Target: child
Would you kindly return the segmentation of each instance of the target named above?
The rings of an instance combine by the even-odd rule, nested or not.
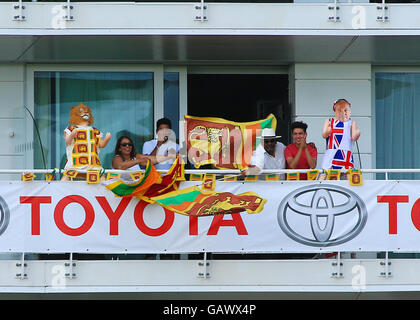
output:
[[[329,169],[334,169],[343,170],[353,168],[354,164],[352,152],[352,143],[360,138],[360,131],[354,121],[350,119],[351,114],[350,103],[345,99],[340,99],[334,102],[333,107],[335,114],[334,118],[325,120],[322,132],[323,139],[326,139],[326,148],[322,163],[322,169],[328,170]],[[321,177],[325,180],[325,174]]]

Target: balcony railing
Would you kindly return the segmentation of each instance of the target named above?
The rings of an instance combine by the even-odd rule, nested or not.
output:
[[[381,176],[385,180],[389,180],[392,178],[391,174],[399,174],[404,179],[408,179],[403,177],[404,174],[420,174],[420,169],[397,168],[391,169],[378,169],[373,168],[369,169],[359,169],[365,179],[372,180],[376,180]],[[16,175],[16,179],[20,179],[21,174],[28,172],[41,175],[53,172],[58,176],[62,176],[65,170],[63,169],[54,168],[50,169],[0,169],[0,178],[2,174],[11,174]],[[224,176],[229,176],[241,177],[241,170],[217,169],[186,169],[184,174],[214,174],[220,177],[222,181]],[[300,173],[307,173],[310,169],[264,169],[258,174],[261,176],[268,174],[275,174]],[[111,173],[125,173],[128,171],[112,169],[106,169],[100,174]],[[326,173],[326,171],[318,168],[319,174]],[[157,170],[163,174],[169,171],[167,170]],[[86,170],[79,170],[80,173],[86,173]],[[342,173],[347,173],[347,170],[343,170]],[[401,177],[397,178],[401,180]]]
[[[242,216],[247,235],[228,223],[219,224],[219,228],[232,229],[234,234],[205,235],[204,220],[190,219],[189,231],[181,228],[181,233],[172,238],[169,232],[162,236],[170,239],[164,245],[171,245],[171,240],[182,238],[180,246],[197,241],[196,248],[201,248],[198,239],[204,235],[210,243],[216,241],[216,237],[222,238],[221,246],[229,250],[174,250],[154,247],[160,242],[155,242],[150,251],[144,253],[129,249],[115,250],[115,238],[109,237],[104,245],[105,250],[71,251],[56,250],[58,244],[70,237],[50,228],[49,223],[60,220],[60,211],[63,215],[64,207],[59,205],[64,194],[83,195],[86,190],[92,190],[93,194],[108,198],[109,206],[107,213],[117,213],[120,202],[108,194],[99,193],[102,187],[86,187],[84,181],[66,182],[65,186],[59,181],[5,182],[9,191],[0,193],[1,197],[19,202],[24,207],[23,216],[16,205],[10,206],[12,220],[25,219],[24,233],[33,233],[27,240],[35,243],[53,236],[40,252],[30,250],[22,252],[10,249],[0,255],[0,264],[5,271],[0,276],[0,292],[44,293],[119,292],[186,292],[197,291],[211,293],[241,292],[348,292],[407,291],[420,289],[420,278],[414,270],[419,262],[416,237],[418,224],[416,194],[414,187],[417,181],[381,181],[366,179],[364,189],[349,186],[347,181],[250,181],[222,182],[228,190],[239,193],[238,186],[266,195],[271,192],[273,201],[281,202],[286,192],[325,184],[338,186],[338,190],[351,189],[370,206],[369,201],[380,207],[380,212],[368,212],[368,219],[377,218],[385,224],[372,222],[377,232],[366,231],[373,240],[383,237],[390,242],[397,241],[396,250],[382,250],[382,244],[377,242],[379,250],[358,250],[338,250],[316,247],[300,250],[305,247],[298,244],[296,252],[275,249],[276,243],[266,249],[258,246],[258,242],[270,245],[279,240],[263,239],[272,233],[273,223],[262,222],[266,231],[261,232],[249,242],[242,240],[238,250],[228,242],[236,241],[241,237],[254,237],[257,231],[254,227],[261,229],[258,221],[277,214],[267,207],[270,212]],[[362,169],[362,176],[382,174],[388,179],[390,174],[403,173],[419,173],[420,169]],[[225,175],[240,175],[239,170],[186,170],[186,175],[194,173]],[[9,170],[1,169],[0,174],[20,174],[27,171],[42,175],[55,169],[21,169]],[[119,224],[119,231],[110,231],[125,238],[134,222],[128,220]],[[365,194],[376,187],[380,195],[403,197],[395,201],[379,199],[374,190],[371,197]],[[398,248],[404,241],[405,232],[414,250],[408,252]],[[275,173],[282,174],[308,171],[304,170],[264,170],[262,174]],[[181,182],[180,189],[193,185],[200,185],[199,181]],[[137,235],[134,241],[154,241],[153,236],[139,237],[136,229]],[[93,240],[82,235],[73,237],[77,243]],[[25,201],[31,194],[32,189],[40,201]],[[20,242],[21,234],[15,231],[13,241]],[[2,245],[8,241],[5,232],[0,237]],[[411,208],[412,226],[405,224],[411,217],[406,211]],[[93,196],[85,195],[96,209]],[[286,247],[287,237],[283,237],[280,245]],[[95,223],[103,218],[97,212]],[[23,187],[24,193],[14,192]],[[127,171],[111,170],[118,173]],[[109,227],[105,222],[105,232]],[[79,228],[72,225],[73,230]]]
[[[71,1],[61,0],[24,0],[18,1],[4,0],[0,0],[0,2],[38,2],[42,3],[53,2],[61,3],[66,2],[78,3],[89,2],[112,2],[116,3],[120,2],[122,3],[137,2],[200,2],[193,0],[182,0],[184,1],[174,0],[135,0],[131,1],[127,0],[76,0]],[[329,0],[209,0],[204,2],[213,3],[330,3],[335,1]],[[393,3],[397,4],[410,3],[419,3],[419,0],[368,0],[357,0],[352,3]],[[348,3],[349,1],[345,0],[343,1],[337,1],[337,3]]]
[[[86,1],[36,2],[17,1],[5,2],[0,1],[2,18],[0,29],[8,30],[12,29],[19,34],[27,29],[37,34],[65,34],[90,35],[103,34],[110,35],[111,30],[119,34],[139,34],[143,35],[159,33],[166,34],[177,29],[177,34],[191,34],[191,30],[196,29],[205,34],[232,34],[233,29],[235,35],[241,32],[247,34],[252,30],[252,34],[278,34],[278,32],[294,35],[298,29],[306,36],[309,30],[323,30],[332,35],[339,31],[344,35],[361,35],[365,34],[382,35],[384,30],[394,30],[404,34],[416,34],[418,29],[417,18],[417,2],[403,1],[378,1],[372,2],[359,0],[351,2],[343,1],[308,1],[304,0],[286,1],[269,0],[265,1],[250,0],[242,1],[147,1],[132,2],[107,1],[90,2]],[[172,11],[174,19],[167,19],[155,12],[164,12],[168,10]],[[97,14],[100,9],[103,19],[86,19]],[[251,19],[243,19],[244,16],[251,16]],[[239,10],[238,4],[245,4]],[[266,19],[259,19],[262,15]],[[278,17],[287,17],[279,20]]]
[[[356,186],[349,180],[334,181],[313,179],[315,181],[295,181],[292,174],[291,181],[283,180],[286,174],[307,173],[307,169],[295,170],[264,170],[260,173],[260,177],[250,180],[243,176],[239,170],[201,170],[197,169],[193,170],[186,169],[185,174],[187,179],[194,174],[213,174],[216,178],[214,185],[221,188],[212,189],[220,193],[227,192],[240,195],[251,191],[261,195],[261,199],[267,199],[268,203],[264,208],[268,213],[263,212],[262,217],[269,215],[274,216],[274,220],[265,221],[259,228],[264,228],[264,223],[270,224],[280,218],[280,208],[285,210],[284,218],[286,218],[286,212],[289,207],[305,216],[312,215],[311,210],[316,212],[315,221],[320,217],[330,215],[329,210],[335,211],[336,204],[343,202],[340,195],[334,200],[328,200],[331,192],[343,194],[360,208],[366,211],[357,213],[360,217],[358,224],[365,225],[369,210],[369,215],[377,215],[376,211],[389,210],[390,219],[389,226],[389,234],[397,234],[397,221],[391,222],[391,215],[397,216],[397,206],[414,201],[416,196],[414,191],[417,187],[418,180],[390,180],[390,174],[420,173],[420,169],[360,169],[362,180]],[[11,207],[9,215],[13,215],[15,211],[27,216],[31,211],[32,239],[45,237],[45,231],[41,232],[42,217],[54,217],[55,223],[63,233],[72,236],[79,236],[87,232],[92,226],[95,215],[93,211],[106,213],[111,223],[111,216],[120,209],[120,217],[124,211],[132,212],[136,215],[142,215],[146,206],[133,208],[112,196],[112,192],[103,186],[107,183],[97,181],[97,186],[91,186],[83,180],[63,182],[59,181],[43,181],[43,174],[54,172],[58,180],[61,178],[60,174],[65,171],[58,169],[1,169],[0,174],[13,174],[20,177],[23,173],[34,173],[41,181],[18,182],[4,181],[0,189],[5,199],[1,199],[0,204],[10,202],[9,205],[5,204],[2,209],[3,216],[2,221],[7,220],[4,216],[4,207]],[[221,250],[219,245],[211,246],[212,252],[219,253],[226,252],[230,254],[271,253],[292,253],[295,247],[299,253],[308,253],[320,257],[329,252],[340,251],[350,248],[351,251],[363,252],[367,247],[369,251],[383,251],[388,248],[394,248],[398,251],[410,248],[416,251],[416,246],[405,245],[400,243],[396,246],[388,245],[376,247],[372,245],[366,247],[362,243],[359,247],[355,245],[348,247],[335,246],[326,242],[322,245],[316,241],[326,237],[322,233],[322,226],[319,230],[319,239],[314,242],[309,241],[307,236],[302,238],[294,236],[295,231],[288,229],[289,220],[283,223],[279,225],[288,236],[300,243],[304,243],[304,246],[285,245],[275,246],[261,245],[257,247],[250,245],[241,244],[241,247],[229,246]],[[91,211],[92,221],[90,225],[76,234],[73,232],[76,228],[66,226],[64,219],[64,211],[68,204],[74,202],[80,204],[86,210]],[[163,254],[169,253],[177,255],[188,253],[199,253],[208,250],[205,242],[195,247],[189,247],[185,250],[180,246],[174,246],[170,243],[156,243],[157,247],[144,247],[145,252],[152,254],[158,253]],[[294,207],[299,202],[283,205],[284,199],[295,199],[300,194],[309,192],[308,197],[313,193],[318,193],[320,186],[334,184],[338,186],[321,192],[318,197],[312,195],[312,204],[308,203]],[[192,187],[202,187],[203,181],[190,179],[190,181],[181,182],[178,190],[182,191]],[[399,209],[405,211],[411,208],[413,224],[416,228],[420,228],[420,224],[417,220],[415,213],[417,209],[417,201],[413,205],[409,204],[407,208]],[[116,254],[139,253],[140,247],[129,247],[120,250],[116,249],[108,252]],[[197,220],[190,220],[190,227],[189,236],[199,236],[197,223],[201,218]],[[60,252],[60,249],[52,249],[50,244],[40,245],[41,253]],[[141,226],[138,219],[134,219],[141,232],[146,231],[146,235],[151,236],[150,228]],[[77,252],[100,253],[88,246],[86,250],[77,245]],[[24,245],[16,246],[9,244],[8,251],[13,252],[18,248],[29,248]],[[114,220],[114,231],[110,231],[112,235],[118,236],[118,220]],[[127,173],[123,170],[105,170],[101,173]],[[384,180],[375,180],[375,174],[383,174]],[[13,195],[17,192],[18,196],[11,197],[5,192],[13,189]],[[225,181],[227,177],[237,177],[237,181]],[[243,231],[237,230],[238,234],[248,234],[244,225]],[[155,205],[155,215],[159,215],[159,206]],[[403,198],[391,199],[395,194],[399,194]],[[274,175],[275,179],[269,178],[276,181],[263,181]],[[63,199],[59,201],[62,205],[57,204],[53,199]],[[98,204],[95,198],[103,198]],[[0,237],[3,232],[1,224],[0,225]],[[320,176],[324,170],[317,170]],[[79,200],[72,200],[74,194]],[[374,204],[364,205],[374,200]],[[306,212],[305,206],[312,209]],[[159,170],[164,174],[168,170]],[[332,217],[341,213],[332,213]],[[385,223],[383,219],[376,223]],[[246,218],[253,215],[244,214]],[[257,223],[250,220],[246,223]],[[32,200],[38,197],[42,200]],[[169,222],[169,228],[174,222]],[[344,212],[351,212],[351,208]],[[82,174],[86,170],[80,170]],[[279,175],[283,176],[279,181]],[[332,180],[337,180],[337,176]],[[170,207],[165,207],[171,211]],[[189,215],[193,213],[183,213]],[[320,205],[321,202],[327,203]],[[182,201],[191,201],[183,199]],[[201,228],[205,228],[204,224]]]

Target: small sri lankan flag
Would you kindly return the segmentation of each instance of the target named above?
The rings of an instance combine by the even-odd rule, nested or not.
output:
[[[361,186],[363,183],[361,171],[360,169],[350,169],[349,172],[349,184],[352,186]]]
[[[247,175],[244,180],[247,181],[257,181],[258,179],[258,175]]]
[[[27,173],[22,173],[21,178],[22,181],[32,181],[36,176],[35,174],[30,172],[25,172]]]
[[[279,179],[279,175],[277,174],[266,174],[265,176],[265,180],[268,181],[278,181]]]
[[[210,191],[213,191],[215,187],[216,174],[207,174],[207,172],[204,176],[203,180],[202,189]]]
[[[191,175],[190,173],[190,177],[189,180],[192,181],[202,181],[203,179],[203,174],[196,174],[192,173]]]
[[[341,170],[335,169],[329,169],[327,172],[327,180],[340,180],[340,178]]]
[[[316,180],[317,176],[318,176],[319,170],[315,169],[316,170],[309,170],[307,173],[307,180]]]
[[[290,180],[300,180],[300,176],[298,172],[292,172],[290,173],[291,172],[287,173],[287,178],[285,179]]]
[[[143,172],[132,172],[134,173],[130,173],[130,178],[131,176],[132,180],[137,180],[141,179],[143,174],[141,173]]]
[[[63,175],[70,178],[76,178],[78,174],[78,171],[76,170],[67,170],[63,172]]]
[[[100,181],[100,173],[101,172],[92,170],[93,171],[87,171],[86,178],[86,182],[90,184],[98,184]]]
[[[237,175],[225,175],[223,181],[237,181],[238,177]]]
[[[106,176],[106,180],[117,179],[119,179],[121,176],[121,174],[119,173],[108,172]]]

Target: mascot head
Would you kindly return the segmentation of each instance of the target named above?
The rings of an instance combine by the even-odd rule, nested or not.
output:
[[[70,114],[69,124],[78,125],[88,122],[89,125],[93,124],[94,121],[90,107],[87,106],[81,103],[77,106],[75,106],[71,107]]]

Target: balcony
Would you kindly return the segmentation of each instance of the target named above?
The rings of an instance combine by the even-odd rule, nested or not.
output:
[[[69,62],[116,62],[123,61],[147,63],[220,63],[227,60],[231,63],[276,64],[289,64],[297,62],[370,62],[380,64],[404,64],[418,61],[418,40],[420,23],[417,18],[420,8],[418,3],[358,3],[325,2],[321,3],[268,3],[200,2],[77,2],[62,3],[52,2],[0,2],[0,44],[7,49],[0,52],[0,61],[64,63]],[[68,48],[84,47],[83,54],[77,54]]]
[[[299,297],[316,298],[342,297],[347,299],[416,297],[420,287],[420,277],[417,271],[420,261],[417,257],[419,231],[417,180],[387,180],[389,174],[418,170],[365,169],[362,173],[364,178],[361,185],[351,186],[349,180],[333,181],[222,181],[217,180],[215,191],[239,194],[246,191],[254,191],[267,200],[263,212],[251,214],[245,212],[222,216],[190,217],[164,210],[156,204],[139,205],[140,201],[134,198],[124,203],[102,184],[89,184],[84,181],[12,181],[0,183],[2,191],[1,260],[0,291],[2,296],[9,297],[15,294],[36,299],[47,293],[60,297],[103,297],[114,294],[123,297],[185,299],[231,299],[235,297],[271,299],[290,298],[299,292]],[[321,192],[317,204],[305,214],[305,204],[316,189],[332,195],[332,203]],[[354,216],[345,222],[340,217],[346,214],[331,212],[351,202],[355,205],[347,211]],[[321,218],[331,214],[334,221],[330,235],[325,237],[322,233],[329,227],[328,219]],[[296,228],[297,224],[310,226],[309,221],[312,214],[319,227],[312,223],[312,231]],[[196,181],[183,181],[179,189],[202,184]],[[385,180],[370,180],[368,176],[386,172]],[[40,177],[49,170],[30,170]],[[301,210],[302,215],[297,218],[292,216],[292,210]],[[297,171],[276,170],[265,173],[292,173]],[[193,170],[186,174],[215,172]],[[21,170],[5,170],[1,173],[16,173]],[[222,171],[231,175],[238,172]]]

